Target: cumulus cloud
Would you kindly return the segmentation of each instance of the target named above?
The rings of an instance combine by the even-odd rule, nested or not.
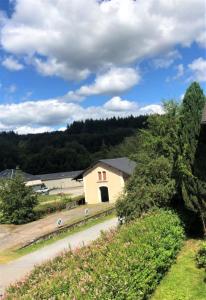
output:
[[[54,76],[59,76],[65,79],[82,80],[87,78],[90,73],[91,72],[87,69],[78,70],[74,68],[68,68],[66,64],[62,62],[58,62],[55,58],[45,60],[44,62],[43,60],[36,58],[30,60],[31,62],[36,68],[38,72],[45,76],[51,76],[56,75]]]
[[[71,91],[64,97],[66,98],[74,100],[81,100],[86,97],[91,95],[110,94],[117,94],[125,91],[129,89],[138,83],[140,79],[140,75],[139,75],[138,71],[131,68],[122,68],[112,67],[106,72],[98,75],[95,80],[93,84],[89,85],[85,85],[75,91]]]
[[[188,66],[190,71],[193,73],[191,77],[188,79],[192,80],[196,80],[202,82],[206,81],[206,59],[200,57],[196,59]]]
[[[110,111],[114,111],[118,112],[125,111],[130,111],[130,113],[133,109],[134,111],[138,109],[137,103],[126,100],[122,100],[121,98],[116,96],[117,97],[114,97],[104,104],[104,108]]]
[[[151,105],[143,107],[139,107],[136,103],[128,100],[124,100],[119,97],[114,97],[102,106],[90,106],[85,108],[76,103],[71,103],[63,102],[59,99],[53,99],[37,101],[31,101],[15,104],[0,104],[0,131],[4,131],[13,130],[19,133],[34,133],[53,130],[59,128],[65,128],[65,125],[75,120],[83,120],[89,118],[98,119],[103,118],[107,118],[115,116],[124,116],[157,113],[163,113],[163,109],[161,105]]]
[[[58,1],[44,0],[15,0],[15,10],[11,18],[4,20],[2,27],[1,43],[5,51],[15,54],[22,54],[30,58],[30,62],[35,65],[36,69],[44,75],[56,75],[68,79],[84,79],[90,74],[114,65],[121,66],[130,64],[148,57],[154,57],[173,49],[175,45],[189,46],[192,42],[196,42],[203,46],[205,39],[205,5],[203,0],[190,0],[188,5],[188,0],[180,0],[177,7],[177,1],[153,0],[123,0],[98,1],[94,0],[62,0]]]
[[[23,69],[25,67],[14,58],[10,56],[8,57],[7,57],[2,61],[2,65],[6,68],[12,71],[18,71]]]

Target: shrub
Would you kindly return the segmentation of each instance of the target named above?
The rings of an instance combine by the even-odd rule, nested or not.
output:
[[[50,202],[45,203],[41,203],[37,206],[36,206],[34,210],[38,218],[42,217],[48,214],[53,213],[57,211],[60,211],[67,208],[68,209],[74,207],[76,207],[79,203],[83,202],[84,198],[83,196],[78,196],[74,198],[72,198],[64,196],[61,199]]]
[[[139,219],[121,227],[119,230],[113,230],[102,235],[102,237],[91,245],[72,252],[67,252],[48,263],[36,268],[25,281],[9,288],[5,299],[98,299],[105,300],[114,299],[123,300],[127,299],[134,300],[146,299],[153,291],[174,260],[182,244],[184,236],[179,218],[174,213],[167,211],[157,211],[146,215]]]
[[[206,243],[203,243],[202,247],[199,250],[196,257],[197,266],[200,268],[204,268],[206,272]]]

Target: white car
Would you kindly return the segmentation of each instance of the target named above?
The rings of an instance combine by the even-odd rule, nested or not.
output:
[[[48,188],[44,185],[43,185],[38,189],[34,191],[38,194],[45,194],[45,195],[49,193],[49,188]]]

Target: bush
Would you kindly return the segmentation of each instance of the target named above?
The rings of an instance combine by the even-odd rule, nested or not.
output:
[[[79,203],[83,202],[84,198],[83,196],[78,196],[74,198],[72,198],[64,196],[61,199],[50,202],[45,203],[41,203],[37,206],[36,206],[34,210],[36,214],[37,218],[39,218],[51,213],[53,213],[57,211],[60,211],[67,208],[68,209],[73,208],[71,207],[76,207]]]
[[[0,223],[6,223],[21,224],[26,223],[35,219],[35,213],[33,208],[37,205],[38,200],[36,195],[35,195],[30,187],[25,186],[24,179],[20,176],[16,176],[15,178],[6,180],[2,180],[0,183]]]
[[[206,272],[206,243],[203,243],[202,247],[199,250],[196,257],[197,266],[200,268],[204,268]]]
[[[134,300],[146,299],[152,293],[159,282],[174,260],[182,244],[184,237],[183,230],[181,226],[179,218],[174,213],[167,211],[156,211],[145,216],[133,222],[123,226],[118,230],[113,230],[105,234],[98,240],[91,245],[75,251],[66,253],[52,261],[36,268],[25,281],[9,288],[6,299],[102,299]]]

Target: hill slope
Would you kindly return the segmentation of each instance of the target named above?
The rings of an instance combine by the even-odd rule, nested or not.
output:
[[[139,129],[146,127],[147,116],[143,116],[135,117],[131,116],[126,118],[115,118],[103,120],[90,120],[75,122],[68,126],[67,130],[63,132],[55,132],[38,134],[18,135],[13,132],[5,133],[0,133],[0,170],[11,168],[18,166],[24,171],[34,174],[39,174],[75,170],[83,169],[89,165],[92,162],[100,158],[109,157],[110,148],[121,143],[125,137],[128,137],[132,135]]]

